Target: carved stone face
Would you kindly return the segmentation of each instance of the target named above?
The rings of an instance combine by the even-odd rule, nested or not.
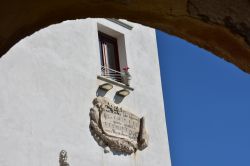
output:
[[[98,97],[93,100],[93,105],[97,107],[97,108],[101,108],[101,106],[103,102],[102,98]]]
[[[64,150],[63,149],[60,153],[61,158],[62,157],[66,157],[67,156],[67,152]]]
[[[63,149],[60,153],[59,158],[59,163],[61,164],[66,162],[67,160],[67,152],[64,150]]]

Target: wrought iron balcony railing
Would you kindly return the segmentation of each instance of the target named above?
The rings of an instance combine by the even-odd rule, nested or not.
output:
[[[101,66],[101,76],[111,79],[124,84],[128,86],[129,86],[129,82],[131,78],[130,74],[129,73],[124,71],[125,72],[120,72],[103,66]]]

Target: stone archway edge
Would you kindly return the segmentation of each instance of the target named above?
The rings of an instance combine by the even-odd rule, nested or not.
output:
[[[51,1],[47,0],[25,0],[21,1],[17,0],[1,2],[0,9],[0,56],[4,55],[13,45],[23,38],[31,34],[44,27],[67,20],[94,17],[117,18],[122,18],[153,27],[182,38],[203,48],[212,52],[218,56],[234,64],[250,74],[250,3],[246,0],[229,0],[225,1],[211,0],[146,0],[141,1],[135,0],[79,0],[63,1],[55,0]]]

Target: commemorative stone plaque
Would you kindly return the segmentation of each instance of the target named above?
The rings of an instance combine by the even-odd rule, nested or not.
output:
[[[104,97],[98,97],[93,100],[93,106],[90,111],[90,130],[93,136],[100,146],[102,146],[106,151],[110,150],[115,152],[119,152],[123,153],[128,154],[134,153],[137,149],[142,150],[146,148],[148,143],[148,136],[145,129],[145,121],[143,117],[141,118],[130,112],[125,110],[122,108],[117,106]]]

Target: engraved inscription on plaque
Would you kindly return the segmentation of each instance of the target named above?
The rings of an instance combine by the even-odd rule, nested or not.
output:
[[[133,141],[137,142],[140,126],[140,118],[139,118],[133,114],[123,110],[121,108],[115,107],[112,108],[112,107],[108,105],[108,106],[101,114],[101,124],[104,131],[107,135],[123,138]]]
[[[148,143],[148,137],[145,128],[145,122],[144,118],[140,118],[132,113],[127,111],[122,108],[117,106],[109,101],[107,98],[102,97],[98,97],[93,100],[94,107],[90,109],[90,130],[95,139],[99,145],[105,148],[105,150],[110,149],[113,151],[125,153],[130,154],[136,151],[137,149],[142,150],[146,148]]]

